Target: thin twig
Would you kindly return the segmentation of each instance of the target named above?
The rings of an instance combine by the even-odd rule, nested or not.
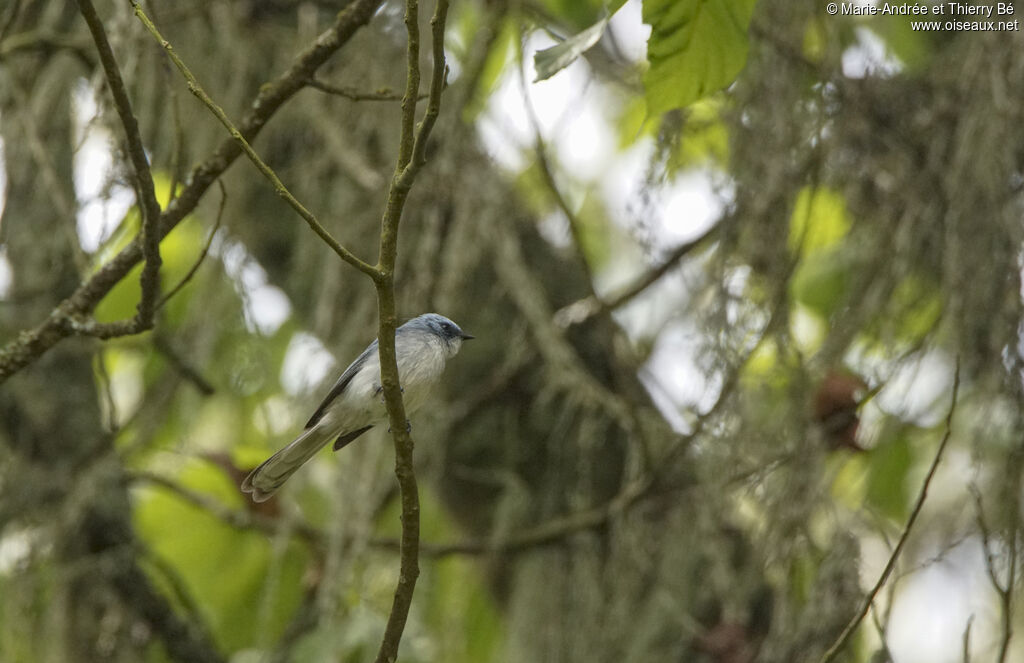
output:
[[[211,629],[200,606],[192,595],[184,579],[172,563],[150,547],[144,545],[141,550],[141,557],[160,575],[172,592],[176,601],[185,609],[191,622],[206,638],[210,640]]]
[[[865,598],[858,612],[847,625],[837,639],[821,658],[821,663],[828,663],[833,660],[848,642],[868,612],[878,593],[887,581],[895,566],[926,500],[929,487],[938,467],[951,436],[953,415],[956,407],[960,381],[960,365],[958,356],[952,387],[951,403],[945,421],[945,432],[924,480],[914,506],[903,530],[880,576]]]
[[[103,402],[107,411],[107,431],[114,433],[118,431],[118,413],[117,404],[114,397],[111,378],[106,366],[105,353],[102,349],[94,356],[94,369],[97,375],[100,390],[103,395]]]
[[[395,471],[400,490],[402,536],[400,547],[400,571],[391,609],[376,659],[377,663],[390,663],[397,659],[399,645],[408,615],[419,571],[420,509],[417,484],[413,466],[414,442],[409,432],[400,385],[395,347],[396,313],[394,278],[399,227],[404,206],[414,180],[425,159],[426,144],[439,113],[441,97],[447,70],[444,51],[444,32],[449,0],[437,0],[431,21],[432,33],[433,67],[426,111],[419,125],[415,127],[416,103],[420,81],[419,52],[418,0],[406,0],[405,22],[408,39],[406,92],[403,98],[399,153],[382,219],[378,265],[379,277],[375,279],[378,301],[379,323],[378,336],[382,386],[396,454]]]

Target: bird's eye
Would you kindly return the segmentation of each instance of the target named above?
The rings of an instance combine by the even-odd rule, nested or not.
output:
[[[453,334],[454,330],[451,324],[447,323],[443,323],[442,327],[445,332],[449,334]]]

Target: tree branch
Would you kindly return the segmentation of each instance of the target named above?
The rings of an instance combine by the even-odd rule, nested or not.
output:
[[[399,226],[405,202],[414,180],[425,159],[425,146],[438,115],[445,76],[444,32],[449,0],[437,0],[432,20],[433,69],[426,112],[418,127],[414,129],[417,96],[420,82],[419,49],[418,0],[406,0],[405,22],[408,37],[406,91],[403,99],[399,153],[382,220],[378,266],[380,277],[375,282],[378,299],[379,323],[378,338],[382,385],[396,454],[395,471],[400,489],[402,534],[400,548],[400,570],[391,610],[376,659],[377,663],[390,663],[396,660],[419,572],[419,549],[420,509],[417,484],[413,466],[414,443],[410,434],[400,387],[395,346],[396,315],[394,277]]]
[[[850,621],[836,640],[821,658],[821,663],[832,662],[848,642],[866,615],[880,590],[886,583],[895,566],[926,500],[929,487],[938,467],[951,436],[953,414],[956,407],[960,381],[960,369],[958,356],[954,376],[950,406],[945,421],[945,432],[924,480],[916,501],[903,530],[878,580],[868,593],[858,612]]]
[[[134,241],[106,263],[70,296],[53,309],[46,319],[33,328],[23,331],[0,350],[0,383],[32,363],[63,339],[76,333],[71,323],[72,318],[90,312],[111,289],[124,278],[143,257],[141,247]],[[245,140],[252,141],[282,106],[303,87],[305,82],[373,16],[384,0],[354,0],[337,17],[334,24],[298,55],[290,68],[271,82],[262,85],[249,110],[237,127]],[[165,236],[194,209],[207,190],[243,152],[233,137],[224,140],[210,156],[193,168],[180,195],[164,209],[160,221],[161,237]]]

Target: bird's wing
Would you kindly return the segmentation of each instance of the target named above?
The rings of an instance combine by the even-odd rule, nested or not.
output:
[[[377,352],[378,343],[375,339],[345,370],[334,385],[306,424],[305,429],[309,429],[316,425],[336,399],[340,396],[351,381],[372,355]]]

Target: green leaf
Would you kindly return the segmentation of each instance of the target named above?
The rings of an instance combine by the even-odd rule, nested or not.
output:
[[[540,81],[549,78],[575,61],[579,56],[597,43],[603,35],[611,16],[608,12],[602,12],[601,18],[591,26],[554,46],[537,52],[534,57],[534,62],[537,75],[534,82]]]
[[[649,112],[653,115],[684,106],[730,84],[745,66],[748,49],[747,31],[756,0],[646,0],[643,4],[643,21],[652,26],[647,56],[650,67],[644,77]]]

